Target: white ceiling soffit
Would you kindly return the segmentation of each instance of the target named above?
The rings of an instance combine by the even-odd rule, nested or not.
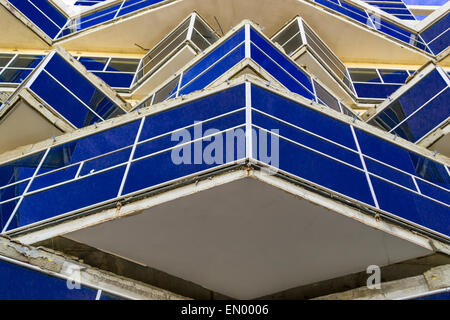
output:
[[[303,17],[307,22],[342,60],[352,62],[369,62],[373,63],[391,61],[391,63],[421,65],[431,58],[418,50],[410,48],[398,41],[392,40],[363,26],[358,25],[333,13],[328,12],[318,5],[296,0],[249,0],[245,1],[237,0],[222,1],[218,0],[178,0],[151,10],[145,10],[130,17],[101,25],[74,35],[57,42],[69,50],[129,53],[145,53],[136,44],[142,47],[151,48],[161,39],[169,33],[182,19],[195,10],[211,25],[219,31],[218,20],[225,33],[244,19],[251,20],[263,27],[266,35],[271,36],[296,15]]]
[[[361,213],[359,217],[350,218],[352,209],[346,208],[342,215],[329,209],[339,206],[336,202],[323,197],[315,203],[310,202],[321,197],[304,189],[293,194],[281,189],[279,179],[272,177],[272,184],[242,175],[223,184],[216,184],[199,192],[191,191],[180,197],[146,208],[141,206],[139,210],[126,217],[109,221],[66,234],[68,238],[155,268],[234,298],[247,299],[256,298],[291,288],[366,270],[369,265],[383,266],[426,255],[432,252],[426,242],[417,241],[416,235],[405,230],[398,232],[392,225],[386,229],[389,233],[370,227],[367,218],[374,219]],[[329,201],[328,209],[317,204],[325,201]]]

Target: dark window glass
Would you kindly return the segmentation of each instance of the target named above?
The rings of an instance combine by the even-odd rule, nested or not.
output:
[[[424,194],[441,201],[450,205],[450,193],[449,189],[443,189],[423,181],[419,179],[416,179],[419,188],[422,194]]]
[[[244,40],[244,27],[229,39],[224,42],[218,47],[211,52],[194,65],[184,72],[182,82],[182,86],[183,86],[197,76],[206,69],[216,62],[226,54],[230,52],[234,48]]]
[[[190,127],[183,129],[190,134],[189,142],[196,138],[196,132],[202,132],[203,135],[209,129],[224,131],[230,128],[239,126],[243,127],[245,124],[245,111],[242,110],[220,118],[206,121],[198,125],[193,125],[193,123],[187,122]],[[156,139],[152,139],[137,146],[134,155],[134,159],[140,158],[159,151],[175,147],[179,142],[172,139],[172,133],[166,133]],[[163,126],[159,128],[153,128],[155,132],[161,130]],[[156,120],[151,122],[156,124]],[[245,146],[241,145],[242,150]],[[245,144],[245,139],[242,143]]]
[[[315,0],[315,2],[319,3],[333,10],[341,13],[349,17],[365,24],[367,24],[367,20],[368,18],[367,14],[359,9],[355,8],[354,7],[344,3],[345,2],[341,1],[342,6],[339,5],[337,0]],[[344,6],[345,4],[346,8]]]
[[[295,19],[291,24],[279,33],[272,41],[284,46],[292,37],[300,32],[299,28],[299,24],[297,19]]]
[[[80,57],[79,61],[85,66],[87,70],[96,70],[94,71],[101,70],[99,71],[103,70],[109,58],[84,57]]]
[[[160,2],[164,0],[126,0],[123,5],[123,6],[120,10],[118,16],[121,16],[138,10],[152,5]]]
[[[374,204],[364,172],[356,169],[300,146],[294,144],[280,137],[279,142],[279,168],[301,178],[319,185],[373,206]],[[259,161],[265,161],[258,156],[254,154]]]
[[[11,64],[10,67],[21,68],[34,68],[42,61],[43,57],[44,56],[34,55],[20,55],[14,59]]]
[[[430,43],[428,45],[433,52],[437,55],[438,54],[447,48],[450,42],[450,30],[448,30],[445,32]]]
[[[412,113],[428,101],[440,91],[448,86],[445,80],[437,70],[433,70],[433,71],[426,75],[416,84],[412,87],[398,99],[402,106],[405,111],[405,114],[408,115]]]
[[[378,160],[404,171],[420,177],[433,183],[438,184],[448,189],[450,185],[450,177],[446,171],[444,166],[429,159],[416,154],[387,141],[365,132],[358,129],[355,129],[363,154],[364,154]]]
[[[378,200],[381,209],[392,213],[402,218],[444,234],[450,234],[450,216],[448,213],[448,207],[445,206],[387,182],[381,180],[376,178],[372,178],[372,184]]]
[[[9,63],[11,59],[14,55],[12,54],[0,54],[0,67],[4,67],[5,66]]]
[[[30,1],[18,0],[9,0],[13,5],[29,19],[39,28],[51,38],[54,38],[59,32],[61,27],[66,23],[67,19],[56,7],[47,0],[39,0],[41,1],[34,0]]]
[[[124,73],[99,72],[95,72],[93,73],[104,81],[110,86],[116,88],[129,88],[131,85],[132,81],[134,77],[134,74]]]
[[[260,48],[259,49],[267,55],[272,59],[288,73],[299,82],[308,90],[312,93],[313,91],[311,80],[309,76],[300,69],[297,65],[287,58],[282,54],[268,41],[262,36],[258,33],[252,28],[250,30],[250,38],[253,43]],[[251,51],[253,54],[254,50]],[[267,60],[267,56],[265,59]]]
[[[252,102],[252,107],[259,110],[312,132],[350,148],[356,150],[355,142],[348,124],[344,123],[304,106],[253,85],[251,88]]]
[[[243,44],[236,49],[232,51],[232,52],[194,80],[190,83],[180,90],[179,94],[181,95],[190,93],[204,88],[210,84],[215,80],[222,75],[232,67],[234,66],[245,57],[245,50]]]
[[[193,41],[195,45],[197,45],[199,49],[203,51],[207,49],[210,45],[210,44],[198,31],[194,29],[193,31],[191,40]]]
[[[381,81],[376,70],[374,69],[351,69],[350,67],[349,72],[351,77],[354,82],[381,82]]]
[[[36,169],[44,154],[44,152],[39,152],[39,153],[22,158],[12,162],[0,165],[0,187],[17,182],[18,181],[29,178],[32,176]]]
[[[397,90],[401,85],[390,84],[380,83],[354,83],[354,87],[357,94],[359,98],[385,99]]]
[[[405,83],[409,75],[408,75],[407,71],[403,70],[391,70],[381,69],[380,71],[379,69],[382,78],[385,83]]]
[[[315,89],[319,102],[339,112],[341,112],[339,103],[337,99],[330,93],[324,88],[316,82],[314,80]]]
[[[213,43],[218,40],[218,38],[216,34],[212,31],[210,27],[209,27],[198,18],[197,17],[194,23],[194,29],[207,41],[209,45]]]
[[[88,106],[89,106],[91,110],[104,119],[107,119],[124,113],[125,112],[110,99],[99,89],[95,86],[85,77],[61,57],[56,53],[47,64],[45,70],[47,71],[67,88],[76,96]],[[90,121],[86,123],[92,124],[94,122]],[[78,111],[76,108],[74,112]]]
[[[290,40],[286,43],[284,44],[283,49],[284,49],[286,54],[291,55],[303,44],[302,41],[301,35],[299,34],[298,34],[295,36]]]
[[[179,81],[180,76],[178,76],[172,80],[163,87],[156,92],[153,100],[153,104],[155,104],[163,101],[174,94],[175,94]]]
[[[99,173],[45,190],[45,191],[32,194],[25,197],[20,206],[8,230],[15,228],[21,227],[47,219],[92,205],[115,198],[117,195],[123,176],[125,170],[125,166],[121,166],[104,172]]]
[[[104,292],[103,290],[100,298],[100,300],[123,300],[123,299],[117,296],[112,295]]]
[[[191,155],[191,161],[192,165],[175,165],[171,159],[172,157],[172,152],[171,150],[163,152],[148,158],[133,162],[130,167],[124,188],[123,194],[126,194],[145,189],[175,179],[179,178],[208,169],[216,167],[220,164],[215,163],[211,164],[206,164],[203,160],[201,164],[194,164],[193,153]],[[203,150],[211,142],[202,140],[201,142],[197,142]],[[148,170],[148,168],[158,168],[158,170]],[[161,162],[166,165],[161,166]],[[193,148],[192,144],[190,147]]]
[[[140,141],[142,141],[166,133],[185,126],[192,125],[194,121],[202,121],[245,106],[245,92],[244,85],[239,85],[220,92],[185,104],[169,110],[147,117],[144,123],[140,137]]]
[[[66,119],[76,127],[81,128],[102,120],[91,111],[57,82],[43,71],[31,85],[30,89],[50,106],[62,115]]]
[[[330,156],[331,157],[336,158],[354,166],[358,167],[362,169],[362,166],[360,158],[357,152],[353,152],[329,142],[325,140],[310,134],[271,118],[256,111],[252,111],[252,123],[257,126],[267,130],[277,129],[280,136],[291,140],[306,146]]]
[[[289,74],[278,65],[266,56],[261,50],[257,48],[252,44],[251,47],[251,56],[255,61],[275,78],[284,86],[289,90],[293,92],[301,95],[306,98],[312,100],[316,100],[312,92],[313,90],[311,86],[311,92],[307,88],[309,87],[308,83],[306,79],[309,79],[305,74],[305,79],[302,79],[304,82],[297,81]]]
[[[448,108],[441,108],[450,100],[450,89],[447,89],[425,105],[397,128],[394,131],[404,138],[412,142],[416,142],[421,139],[443,122],[449,117],[449,112]]]
[[[419,35],[427,42],[431,41],[443,33],[447,30],[450,24],[450,14],[446,14],[444,17],[439,20],[435,22]]]
[[[74,141],[52,148],[49,153],[31,186],[30,191],[36,190],[70,180],[75,178],[77,172],[80,166],[79,162],[87,160],[94,157],[98,158],[87,161],[83,164],[79,174],[84,175],[98,171],[127,161],[129,157],[130,150],[138,130],[139,121],[135,121],[130,123],[105,131]],[[126,149],[112,153],[113,151],[122,148]],[[111,153],[102,157],[97,157],[106,153]]]
[[[131,72],[135,72],[138,66],[140,60],[138,59],[128,59],[116,58],[112,58],[106,70],[109,71]]]
[[[377,125],[378,127],[382,128],[387,131],[389,131],[399,124],[400,122],[404,120],[406,116],[403,109],[398,101],[396,101],[387,108],[380,113],[373,119],[369,123],[373,125]]]
[[[26,77],[30,74],[32,70],[24,69],[9,69],[9,68],[2,71],[4,72],[0,74],[0,82],[15,83],[20,83],[24,81]]]

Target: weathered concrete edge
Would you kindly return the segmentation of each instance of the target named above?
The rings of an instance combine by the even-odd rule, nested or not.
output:
[[[380,289],[370,289],[366,286],[338,293],[323,296],[312,299],[315,300],[395,300],[412,299],[429,295],[440,292],[450,291],[450,265],[444,265],[432,268],[421,275],[383,283],[380,284]]]
[[[126,299],[165,300],[183,300],[190,299],[180,295],[134,280],[95,268],[78,261],[75,257],[70,257],[63,254],[46,248],[36,247],[21,244],[6,237],[0,236],[0,260],[5,260],[51,276],[70,280],[73,270],[79,270],[80,284],[97,290],[101,290]]]

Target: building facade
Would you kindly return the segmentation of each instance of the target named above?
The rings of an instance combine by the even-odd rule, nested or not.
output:
[[[0,299],[446,299],[450,290],[450,88],[450,3],[411,5],[407,1],[313,0],[106,0],[102,1],[0,0],[0,104]]]

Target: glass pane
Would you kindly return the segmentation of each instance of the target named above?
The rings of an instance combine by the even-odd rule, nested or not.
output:
[[[354,82],[381,82],[381,81],[376,70],[377,69],[351,69],[350,67],[349,72],[351,77]]]
[[[291,55],[302,45],[302,39],[300,33],[299,33],[295,36],[284,45],[283,48],[284,49],[286,54]]]
[[[5,69],[3,73],[0,76],[0,82],[15,83],[20,83],[24,81],[26,77],[30,74],[32,70],[24,69],[26,70],[20,69]]]
[[[314,81],[315,88],[317,96],[319,100],[319,102],[339,112],[341,111],[339,103],[337,99],[330,93],[324,88],[316,82]]]
[[[56,53],[46,65],[45,70],[47,71],[73,93],[78,99],[82,101],[101,117],[105,119],[124,113],[124,111],[95,86],[85,77],[60,56]],[[77,113],[77,108],[73,112]],[[93,122],[89,121],[88,123],[92,124]]]
[[[349,8],[354,8],[350,5],[346,5],[347,7],[348,8],[344,8],[336,3],[338,3],[338,1],[336,0],[316,0],[314,1],[325,6],[333,10],[343,14],[349,17],[361,22],[365,24],[367,23],[368,15],[363,12],[359,10],[360,11],[358,13],[354,12],[357,10],[352,10],[346,9]],[[345,4],[342,0],[341,2],[343,5]]]
[[[403,70],[391,70],[381,69],[380,71],[379,69],[382,79],[387,83],[405,83],[409,75],[408,75],[407,71]]]
[[[174,94],[177,88],[179,81],[179,77],[181,76],[177,76],[176,78],[171,81],[162,88],[156,92],[155,97],[153,101],[153,104],[155,104],[163,101],[173,94]]]
[[[230,128],[245,125],[245,111],[241,110],[219,118],[205,121],[195,126],[192,120],[197,118],[191,118],[186,121],[188,127],[184,129],[183,135],[190,137],[182,142],[187,142],[200,137],[195,135],[199,132],[204,133],[211,129],[214,130],[224,131]],[[156,152],[177,146],[180,142],[176,139],[173,139],[174,136],[168,130],[162,134],[164,135],[138,145],[137,146],[134,155],[134,159],[140,158]],[[153,132],[159,131],[164,127],[160,125],[160,128],[154,128]],[[223,153],[220,154],[220,161],[225,162],[223,158]],[[157,123],[156,119],[149,119],[153,124]],[[241,143],[245,145],[245,139],[242,139]],[[239,148],[244,149],[244,145],[240,145]],[[180,126],[176,126],[177,130]]]
[[[63,116],[63,117],[77,128],[81,128],[102,120],[93,113],[84,105],[64,88],[46,73],[42,72],[29,88],[49,105]]]
[[[448,30],[435,39],[430,43],[429,44],[430,49],[437,55],[438,54],[447,48],[448,48],[450,41],[450,30]]]
[[[79,61],[85,66],[87,70],[103,70],[108,60],[108,58],[93,57],[80,57]]]
[[[85,175],[127,161],[129,157],[130,147],[134,141],[139,125],[139,121],[135,121],[130,123],[77,140],[58,146],[52,148],[48,154],[30,188],[31,191],[50,186],[62,182],[70,180],[74,178],[80,166],[79,162],[89,160],[82,165],[81,175]],[[113,150],[124,148],[124,150],[113,153]],[[97,157],[106,153],[112,153],[103,157]],[[98,158],[88,161],[94,157]],[[41,174],[48,173],[45,175]]]
[[[356,169],[306,148],[300,146],[281,138],[279,141],[279,168],[294,175],[335,191],[373,206],[374,204],[364,171]],[[257,159],[264,162],[258,155]]]
[[[307,130],[321,135],[326,138],[348,147],[356,151],[356,146],[349,125],[317,112],[292,101],[265,90],[257,86],[252,86],[251,90],[252,98],[252,107],[269,114],[280,119]]]
[[[182,82],[182,86],[183,86],[197,76],[206,69],[216,62],[226,54],[230,52],[234,48],[242,42],[244,41],[244,29],[242,28],[234,35],[229,39],[224,42],[218,47],[216,48],[194,65],[184,72]]]
[[[448,86],[445,80],[437,70],[435,70],[424,76],[422,80],[412,87],[398,99],[405,111],[405,114],[408,115],[414,112],[418,108],[428,101],[440,91]]]
[[[31,1],[17,0],[8,0],[13,5],[39,28],[50,37],[53,38],[57,35],[61,27],[66,23],[67,19],[54,5],[47,0],[36,1],[36,0]]]
[[[152,49],[143,57],[141,66],[138,72],[137,79],[138,81],[142,78],[155,68],[158,65],[170,57],[175,51],[187,38],[188,28],[190,19],[187,19],[178,27]]]
[[[158,47],[158,50],[153,50],[143,58],[143,70],[145,75],[152,70],[156,66],[167,59],[173,54],[175,49],[177,49],[180,45],[182,43],[186,40],[186,38],[188,31],[186,28],[185,30],[164,47]]]
[[[34,173],[36,169],[44,154],[44,151],[36,154],[25,157],[12,162],[0,165],[0,187],[20,181],[31,177]]]
[[[204,23],[198,18],[197,17],[194,23],[194,29],[199,33],[200,33],[203,38],[207,41],[209,45],[213,43],[218,40],[218,38],[216,34]]]
[[[130,167],[124,188],[123,194],[127,194],[133,192],[145,189],[156,185],[162,183],[208,169],[221,165],[216,163],[210,164],[206,164],[203,160],[200,164],[190,165],[177,165],[172,160],[173,155],[171,150],[169,150],[147,158],[133,162]],[[196,143],[201,144],[202,151],[210,142],[201,141]],[[194,163],[192,152],[190,159],[190,163]],[[158,168],[158,170],[148,170],[148,168]],[[163,166],[159,165],[162,163],[166,164]],[[193,147],[191,144],[189,147]]]
[[[424,31],[421,33],[421,37],[427,42],[430,42],[437,37],[443,33],[447,30],[449,25],[450,25],[450,14],[446,14],[444,17],[434,23]]]
[[[0,54],[0,67],[2,67],[6,66],[14,55],[12,54]]]
[[[413,142],[416,142],[425,136],[449,117],[449,113],[448,109],[444,109],[441,107],[447,104],[450,98],[450,89],[448,88],[444,92],[435,97],[409,118],[401,125],[397,128],[394,131],[404,138]]]
[[[294,63],[289,59],[282,54],[269,42],[253,29],[251,27],[250,33],[250,37],[252,42],[263,52],[267,55],[287,72],[292,77],[302,84],[302,86],[306,89],[311,93],[313,92],[312,84],[309,76],[305,73]],[[268,60],[266,56],[264,59]]]
[[[195,29],[194,28],[192,35],[192,41],[197,45],[199,49],[203,51],[209,47],[210,45],[210,43]]]
[[[131,13],[138,10],[152,5],[160,2],[164,0],[125,0],[125,1],[118,15],[119,17],[126,14]]]
[[[296,18],[290,25],[280,32],[280,34],[276,36],[272,41],[278,43],[282,46],[284,46],[287,41],[288,41],[295,35],[300,32],[299,27],[298,21]]]
[[[338,77],[338,78],[343,79],[346,75],[346,68],[344,64],[334,54],[328,47],[315,33],[305,22],[303,25],[308,46],[319,56]]]
[[[448,213],[448,207],[399,187],[385,181],[376,178],[372,178],[372,183],[381,209],[390,212],[403,218],[416,223],[445,234],[450,234],[450,216]]]
[[[140,60],[138,59],[130,59],[112,58],[106,70],[109,71],[131,72],[135,72],[138,66]]]
[[[189,19],[184,22],[178,27],[174,30],[165,38],[160,42],[152,49],[151,49],[143,59],[143,64],[145,65],[146,64],[162,51],[162,50],[168,46],[178,38],[182,34],[187,34],[187,27],[188,29],[190,19]]]
[[[360,98],[385,99],[397,90],[401,85],[388,84],[380,83],[354,83],[354,87],[358,97]]]
[[[9,230],[20,227],[46,219],[55,217],[59,215],[112,199],[116,197],[125,171],[125,166],[121,166],[104,172],[99,173],[64,184],[56,186],[53,188],[26,196],[22,202],[14,218],[14,223],[11,223]]]
[[[218,116],[218,115],[229,112],[245,106],[245,89],[244,85],[239,85],[220,92],[185,104],[181,106],[147,117],[144,123],[140,136],[140,141],[146,140],[165,133],[193,124],[193,121],[201,121]]]
[[[125,73],[120,73],[100,72],[95,72],[93,73],[104,81],[110,86],[116,88],[129,88],[131,85],[134,76],[133,74]]]
[[[23,68],[34,68],[42,61],[43,57],[44,56],[36,55],[19,55],[18,57],[13,60],[10,66],[10,67]]]
[[[245,58],[245,52],[244,45],[240,45],[237,49],[234,50],[228,55],[223,59],[218,62],[205,72],[192,81],[192,82],[180,89],[179,94],[182,95],[190,93],[195,91],[200,90],[206,87],[240,61]]]
[[[353,152],[313,135],[286,124],[280,121],[271,118],[256,111],[252,111],[252,123],[257,126],[265,129],[269,131],[272,129],[276,128],[280,136],[291,140],[306,146],[312,149],[326,154],[330,156],[362,169],[362,164],[358,154],[355,150]]]
[[[98,11],[95,11],[79,18],[73,20],[74,25],[70,26],[66,29],[69,33],[87,28],[107,21],[113,19],[121,5],[121,3],[105,8]]]
[[[297,81],[288,73],[284,70],[277,64],[267,57],[261,50],[257,48],[252,44],[251,47],[251,56],[254,60],[256,62],[280,82],[284,86],[289,90],[293,92],[301,95],[306,98],[311,100],[315,100],[315,97],[312,93],[312,83],[310,84],[311,90],[307,89],[309,79],[307,75],[303,75],[303,82]],[[305,82],[307,86],[304,85]]]

